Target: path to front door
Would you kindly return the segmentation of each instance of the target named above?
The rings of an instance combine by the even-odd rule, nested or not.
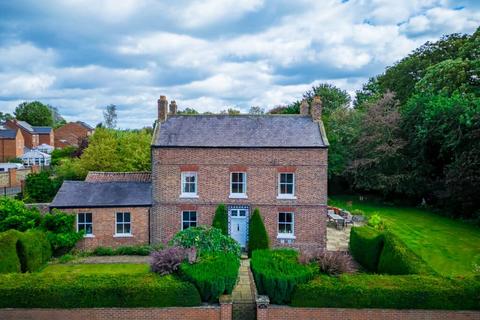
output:
[[[230,233],[231,237],[239,243],[242,248],[246,248],[247,238],[247,233],[248,213],[248,209],[244,208],[229,208],[230,224]]]
[[[253,281],[253,277],[250,270],[250,261],[246,255],[242,255],[242,257],[237,284],[232,293],[233,306],[232,315],[233,320],[251,320],[256,319],[255,287]]]

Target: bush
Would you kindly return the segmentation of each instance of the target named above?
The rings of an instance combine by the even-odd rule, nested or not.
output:
[[[60,274],[32,273],[34,274],[12,274],[0,276],[0,308],[84,308],[119,307],[127,308],[132,307],[143,307],[198,306],[201,302],[198,292],[192,284],[170,276],[161,277],[152,273],[135,275],[123,274],[91,274],[87,275],[69,274],[64,273]]]
[[[28,174],[25,180],[24,193],[24,201],[26,202],[33,203],[38,202],[42,203],[47,202],[51,202],[63,182],[58,179],[51,177],[49,172],[43,171],[39,173],[32,173]]]
[[[371,308],[406,309],[452,309],[463,310],[480,309],[480,280],[456,280],[430,276],[409,275],[405,276],[371,275],[343,275],[339,277],[320,276],[309,282],[298,286],[293,295],[291,305],[295,307],[342,308]]]
[[[249,236],[248,251],[250,258],[253,251],[259,249],[269,249],[269,240],[268,235],[261,216],[258,208],[256,208],[253,213],[250,219],[249,224]]]
[[[64,213],[55,209],[52,214],[48,213],[44,216],[41,227],[47,233],[47,237],[52,247],[54,257],[55,256],[60,256],[68,252],[75,247],[76,243],[83,237],[83,232],[76,232],[74,227],[75,219],[75,215]]]
[[[384,230],[385,228],[385,223],[378,213],[375,213],[369,217],[368,220],[368,226],[369,226],[377,230]]]
[[[52,249],[45,233],[37,230],[31,230],[24,233],[18,233],[17,252],[20,262],[22,272],[34,272],[40,270],[48,261],[52,255]]]
[[[182,262],[187,261],[190,265],[196,261],[196,249],[194,248],[172,247],[157,251],[153,252],[151,256],[151,261],[150,263],[151,271],[164,275],[173,273],[177,271],[179,267]]]
[[[331,252],[323,251],[314,257],[314,262],[318,264],[320,271],[329,275],[337,275],[345,273],[352,273],[356,271],[351,256],[346,253],[340,252]]]
[[[240,256],[241,250],[240,246],[235,240],[228,236],[223,235],[220,229],[201,226],[199,227],[191,227],[176,234],[170,242],[171,245],[187,248],[195,247],[199,255],[206,253],[231,253]]]
[[[35,209],[31,209],[27,208],[23,202],[18,200],[13,199],[8,197],[0,197],[0,232],[5,231],[12,229],[20,231],[25,231],[36,227],[40,225],[42,217],[39,212]]]
[[[349,251],[358,263],[360,263],[366,270],[373,272],[377,272],[378,264],[384,243],[384,237],[382,233],[368,226],[361,227],[352,227],[350,234]]]
[[[271,302],[277,304],[285,304],[290,302],[292,293],[296,285],[304,283],[313,278],[314,274],[318,272],[318,267],[315,265],[303,265],[298,262],[298,253],[290,249],[282,249],[280,250],[257,250],[252,253],[251,267],[259,294],[265,294],[269,296]]]
[[[219,204],[215,212],[215,215],[213,219],[212,226],[213,227],[221,230],[223,235],[229,236],[228,235],[228,214],[226,206],[223,204]]]
[[[20,261],[17,254],[17,243],[19,235],[19,232],[15,230],[9,230],[0,234],[0,273],[20,272],[21,268]]]
[[[217,302],[221,294],[231,294],[235,285],[237,280],[240,263],[238,256],[230,253],[218,253],[216,254],[207,254],[201,257],[200,261],[194,264],[190,264],[186,262],[182,263],[180,267],[180,270],[182,277],[195,285],[198,290],[203,301],[210,302]]]
[[[105,247],[99,246],[100,247],[96,247],[92,252],[93,255],[100,256],[111,256],[115,255],[114,250],[114,249],[109,247]]]
[[[121,246],[117,248],[104,247],[100,246],[96,248],[90,253],[97,256],[104,256],[125,255],[132,255],[147,256],[156,250],[162,249],[163,245],[154,245],[156,246],[148,245],[136,245],[132,246]]]
[[[411,250],[399,239],[390,232],[386,232],[384,236],[385,238],[383,249],[378,264],[378,272],[383,273],[400,275],[413,274],[433,274],[435,273],[432,268],[427,265],[426,262],[417,255]]]

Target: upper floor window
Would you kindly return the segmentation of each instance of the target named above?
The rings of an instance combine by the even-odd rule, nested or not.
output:
[[[293,198],[295,195],[295,177],[294,173],[279,173],[278,178],[278,197],[281,198]]]
[[[182,172],[181,175],[181,196],[186,197],[196,197],[197,195],[197,172]]]
[[[116,235],[131,235],[131,216],[129,212],[117,212],[116,215]]]
[[[197,225],[197,212],[195,211],[183,211],[182,214],[182,230],[184,230],[190,227],[196,227]]]
[[[278,236],[281,237],[290,237],[294,235],[294,213],[292,212],[279,212],[278,219]]]
[[[93,226],[92,213],[78,213],[77,218],[77,230],[80,231],[84,231],[86,237],[91,236],[93,236]]]
[[[230,197],[246,198],[246,195],[247,186],[246,181],[247,177],[245,172],[231,172],[231,178]]]

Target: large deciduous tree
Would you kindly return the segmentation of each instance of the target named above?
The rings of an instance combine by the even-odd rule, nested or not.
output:
[[[14,111],[15,117],[19,120],[25,121],[34,126],[54,126],[54,110],[49,106],[37,101],[32,102],[24,102],[19,105]]]

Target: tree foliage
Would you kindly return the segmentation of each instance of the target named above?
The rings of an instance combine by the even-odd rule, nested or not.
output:
[[[116,105],[112,104],[106,106],[105,110],[103,113],[104,119],[104,123],[103,123],[106,128],[113,129],[116,127],[117,123],[117,109]]]
[[[29,202],[44,203],[52,201],[57,192],[61,185],[61,181],[51,176],[48,171],[43,171],[39,173],[34,173],[28,174],[25,180],[24,195],[24,201]]]
[[[54,126],[54,114],[53,109],[49,106],[37,101],[31,102],[24,102],[19,105],[14,111],[15,117],[19,120],[25,121],[34,126]]]

